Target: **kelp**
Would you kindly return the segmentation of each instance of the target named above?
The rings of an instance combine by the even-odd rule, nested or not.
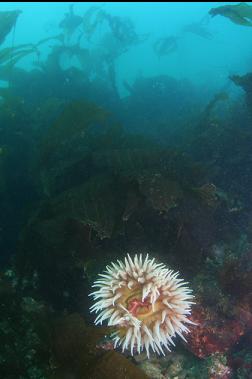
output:
[[[240,87],[245,91],[246,95],[246,100],[249,112],[252,113],[252,73],[248,73],[242,76],[238,75],[233,75],[229,77],[232,82],[236,85]]]
[[[0,64],[5,64],[10,67],[15,66],[18,61],[28,55],[33,53],[37,53],[38,55],[38,52],[35,46],[31,45],[22,45],[12,48],[6,48],[0,51]],[[24,46],[28,47],[24,49],[23,48]]]
[[[61,42],[62,44],[64,41],[64,36],[62,34],[58,34],[60,35],[57,35],[49,37],[44,38],[39,41],[36,44],[32,45],[36,47],[36,48],[43,44],[48,42],[51,41],[56,40]]]
[[[198,188],[193,188],[192,190],[197,198],[198,199],[205,205],[206,205],[211,208],[215,208],[217,205],[219,200],[218,198],[218,194],[216,186],[212,183],[208,183]]]
[[[69,12],[65,14],[65,15],[64,19],[60,22],[59,27],[62,28],[67,41],[69,40],[77,28],[81,25],[82,21],[82,17],[75,14],[74,13],[74,4],[70,4],[69,7]]]
[[[15,54],[20,53],[20,49],[29,49],[33,47],[33,45],[31,44],[23,44],[18,46],[12,47],[8,47],[1,50],[0,51],[0,63],[1,65],[4,64],[14,58]]]
[[[168,55],[176,51],[178,47],[177,40],[178,42],[178,38],[175,36],[167,36],[169,37],[164,37],[157,39],[153,45],[154,52],[160,57],[163,56]]]
[[[124,204],[123,187],[120,192],[118,189],[118,183],[111,176],[102,174],[94,176],[83,184],[77,187],[64,192],[52,200],[50,204],[51,211],[58,217],[65,217],[76,220],[84,225],[88,225],[97,235],[99,239],[110,238],[118,227],[118,222],[122,219],[122,215]]]
[[[145,41],[148,36],[147,35],[139,36],[136,33],[134,25],[131,20],[127,17],[113,16],[98,6],[91,6],[86,12],[83,17],[83,29],[86,36],[88,40],[92,37],[96,30],[98,26],[106,22],[114,38],[118,40],[123,47],[126,48],[134,44]]]
[[[17,127],[21,125],[23,121],[27,121],[29,117],[26,112],[24,108],[24,99],[16,94],[10,86],[5,88],[1,88],[0,93],[1,98],[2,96],[2,103],[0,107],[0,121],[1,125],[7,124],[10,130],[11,130],[13,126]]]
[[[134,25],[130,19],[126,17],[112,16],[110,14],[106,13],[106,18],[111,29],[112,33],[117,40],[119,40],[122,45],[126,47],[134,44],[138,42],[139,42],[139,38],[135,31]]]
[[[23,44],[11,47],[7,47],[0,50],[0,65],[14,66],[19,60],[28,55],[32,53],[39,55],[39,52],[38,47],[43,44],[49,41],[54,40],[60,40],[60,42],[62,38],[60,34],[56,36],[48,37],[41,40],[35,44]]]
[[[21,10],[16,10],[14,11],[4,11],[0,12],[0,44],[2,44],[7,36],[11,30],[15,25],[18,17],[22,12]]]
[[[196,185],[202,176],[203,172],[201,167],[193,162],[188,156],[179,151],[170,149],[162,149],[156,146],[152,146],[145,145],[147,146],[116,149],[115,148],[108,150],[94,152],[92,155],[92,159],[94,166],[100,169],[110,170],[114,174],[119,174],[119,173],[125,177],[130,177],[135,178],[145,173],[162,172],[171,180],[175,180],[185,184],[189,183]]]
[[[179,183],[164,176],[159,173],[152,174],[146,174],[140,175],[137,179],[139,187],[139,191],[143,194],[146,200],[148,206],[157,211],[161,213],[163,212],[167,212],[171,209],[178,206],[179,203],[183,200],[184,196],[183,189]]]
[[[45,129],[47,129],[57,118],[64,108],[65,106],[65,101],[61,99],[54,97],[48,97],[46,100],[41,103],[35,108],[34,108],[32,113],[31,114],[31,115],[34,125],[36,125],[37,132],[43,134]]]
[[[240,3],[238,4],[234,4],[226,5],[210,9],[209,14],[213,17],[220,15],[225,17],[229,19],[234,23],[240,25],[252,27],[252,6],[246,3]]]
[[[83,16],[83,27],[84,33],[89,41],[95,32],[98,25],[102,24],[106,18],[106,12],[99,6],[91,6],[85,13]]]
[[[90,53],[89,49],[85,48],[81,48],[78,43],[71,46],[62,46],[61,52],[60,53],[59,58],[60,60],[62,56],[66,56],[70,58],[75,57],[76,57],[79,62],[82,69],[86,69],[90,64]]]
[[[46,166],[51,164],[58,155],[61,155],[61,159],[65,156],[69,159],[77,154],[78,150],[82,147],[88,129],[96,125],[104,123],[108,115],[103,109],[91,103],[83,101],[76,101],[67,105],[61,114],[49,130],[41,146],[41,163]]]
[[[0,65],[0,80],[9,82],[8,81],[12,78],[17,77],[26,77],[24,76],[28,73],[25,70],[17,67],[15,67],[11,64],[6,64],[4,65]]]
[[[223,91],[220,92],[214,95],[214,97],[209,101],[204,110],[202,113],[199,124],[198,123],[198,128],[203,129],[207,129],[209,126],[213,112],[218,103],[226,101],[229,99],[229,96],[227,92]]]
[[[154,172],[145,172],[136,177],[139,192],[144,198],[147,206],[160,214],[164,214],[170,211],[171,209],[187,203],[194,199],[201,203],[202,207],[213,208],[217,206],[218,201],[216,193],[216,187],[212,184],[206,184],[200,187],[193,187],[188,184],[186,185],[179,179],[175,180],[166,173],[160,172],[162,170]]]
[[[7,87],[0,87],[0,97],[5,98],[3,99],[7,98],[10,94],[10,89]]]
[[[39,150],[39,162],[38,164],[43,184],[44,193],[49,194],[54,191],[61,188],[61,179],[64,183],[64,176],[73,177],[74,170],[80,170],[80,164],[84,165],[85,160],[89,155],[93,145],[93,141],[97,140],[96,133],[105,133],[105,127],[108,117],[108,113],[101,108],[91,103],[83,101],[77,101],[66,105],[61,114],[49,129],[42,141]],[[85,175],[85,165],[82,169],[83,175]],[[76,180],[79,175],[77,175]]]
[[[12,81],[13,81],[14,67],[20,60],[28,55],[35,53],[38,54],[38,51],[36,47],[32,44],[23,44],[18,46],[12,47],[8,47],[1,50],[0,51],[0,80],[8,81],[10,85],[11,80]],[[20,69],[16,70],[15,68],[15,75],[18,71],[20,73],[23,71]]]
[[[252,92],[252,73],[249,73],[242,76],[238,75],[231,75],[230,78],[236,85],[241,87],[243,88],[245,92]]]
[[[198,23],[195,23],[189,24],[183,27],[182,31],[185,33],[191,33],[201,37],[205,39],[211,39],[212,37],[212,35],[202,23],[202,22]]]

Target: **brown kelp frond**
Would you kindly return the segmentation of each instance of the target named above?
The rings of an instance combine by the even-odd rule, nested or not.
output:
[[[154,51],[159,57],[163,56],[168,55],[176,51],[178,47],[177,40],[179,39],[175,36],[167,36],[169,37],[164,37],[160,38],[156,41],[155,42],[153,46]]]
[[[83,16],[83,29],[86,36],[88,40],[90,40],[95,31],[98,26],[98,25],[102,24],[106,17],[106,12],[99,6],[91,6],[85,13]]]
[[[206,129],[209,125],[210,120],[213,112],[215,108],[219,102],[227,101],[229,98],[228,92],[222,91],[214,95],[214,97],[209,101],[204,110],[202,113],[202,115],[200,121],[198,125],[198,128],[202,129]]]
[[[138,36],[135,30],[134,24],[132,22],[128,17],[113,16],[107,12],[103,10],[100,6],[91,6],[86,12],[83,17],[83,29],[86,36],[89,41],[97,29],[98,25],[100,25],[106,22],[113,36],[120,44],[126,48],[128,46],[145,41],[148,36],[146,35]]]
[[[252,6],[245,3],[240,3],[238,4],[234,4],[226,5],[210,9],[209,14],[213,17],[217,15],[220,15],[225,17],[229,19],[234,23],[239,25],[248,26],[252,27]]]
[[[86,149],[85,141],[88,130],[93,127],[104,125],[108,116],[107,112],[94,104],[83,101],[76,101],[67,105],[56,121],[48,131],[41,145],[40,160],[42,167],[47,167],[54,166],[55,158],[60,159],[62,165],[65,155],[68,161],[71,156],[71,162],[78,160],[83,149]],[[67,163],[69,166],[70,162]]]
[[[187,33],[191,33],[201,37],[205,39],[211,39],[212,37],[212,35],[202,23],[203,22],[196,22],[184,26],[182,30],[182,32]]]
[[[77,28],[81,25],[82,21],[82,17],[75,14],[74,13],[74,4],[70,4],[69,7],[69,12],[65,14],[65,15],[64,19],[60,22],[59,27],[62,29],[67,41],[69,40]]]
[[[14,66],[19,60],[28,55],[32,53],[38,53],[36,46],[32,44],[23,44],[18,46],[12,47],[8,47],[1,50],[0,51],[0,65],[7,65]]]
[[[21,10],[15,10],[13,11],[4,11],[0,12],[0,44],[2,44],[7,36],[11,30],[15,25],[18,17],[22,12]]]
[[[50,41],[57,40],[61,42],[63,42],[63,36],[64,35],[60,34],[59,35],[48,37],[42,39],[34,45],[37,47],[39,47],[41,45]]]

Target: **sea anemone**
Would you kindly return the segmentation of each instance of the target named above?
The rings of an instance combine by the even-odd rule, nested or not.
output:
[[[184,324],[188,323],[193,324],[188,318],[190,311],[193,296],[183,279],[178,279],[179,273],[171,270],[161,263],[155,263],[155,258],[150,259],[147,253],[145,260],[141,255],[135,255],[133,259],[128,254],[123,261],[117,260],[117,263],[111,263],[103,274],[99,274],[100,278],[94,282],[93,286],[99,289],[90,294],[96,302],[91,306],[90,310],[98,314],[95,320],[95,324],[102,324],[103,321],[107,320],[108,326],[114,326],[116,330],[113,334],[114,347],[121,346],[123,353],[125,349],[130,349],[132,356],[136,351],[139,353],[145,349],[149,358],[150,348],[156,353],[165,355],[164,349],[170,351],[170,346],[174,345],[173,338],[177,334],[185,341],[183,334],[189,331]]]

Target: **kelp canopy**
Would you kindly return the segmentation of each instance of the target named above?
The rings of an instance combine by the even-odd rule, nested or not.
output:
[[[16,10],[14,11],[4,11],[0,12],[0,44],[2,44],[7,36],[11,30],[15,25],[18,17],[22,12],[21,10]]]
[[[220,15],[225,17],[231,20],[233,23],[245,26],[252,26],[252,6],[246,3],[241,3],[237,4],[234,4],[226,5],[214,8],[212,8],[209,12],[209,14],[213,17],[217,16],[215,15]]]

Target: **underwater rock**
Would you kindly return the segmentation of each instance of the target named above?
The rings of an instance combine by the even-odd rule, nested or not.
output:
[[[187,336],[188,344],[185,345],[193,354],[200,358],[204,358],[217,353],[224,353],[230,351],[233,347],[245,333],[245,329],[243,323],[237,319],[226,319],[215,311],[215,310],[198,305],[192,310],[191,320],[199,325],[191,328],[191,333]]]
[[[156,365],[148,360],[149,361],[146,361],[142,362],[140,366],[142,370],[146,373],[149,378],[154,379],[165,379],[168,377],[163,374],[161,369],[160,368],[156,363]]]
[[[6,271],[0,273],[0,337],[1,341],[0,352],[0,377],[8,379],[26,377],[31,377],[33,373],[35,377],[47,377],[51,372],[49,362],[51,355],[49,347],[50,343],[49,316],[50,313],[48,307],[40,300],[35,299],[34,297],[25,295],[23,288],[24,281],[21,281],[14,268],[11,265]],[[25,284],[31,287],[31,282]]]
[[[211,358],[211,360],[208,366],[209,379],[232,379],[233,377],[233,371],[232,369],[227,362],[227,361],[226,357],[220,354],[214,354]]]
[[[229,377],[210,377],[210,373],[223,373],[227,366],[225,356],[217,355],[204,360],[199,359],[183,349],[179,352],[170,352],[166,357],[151,357],[149,360],[141,356],[135,358],[140,368],[152,379],[199,379],[232,379]]]
[[[245,348],[240,351],[234,353],[231,360],[232,367],[236,370],[237,376],[239,378],[251,378],[252,376],[252,351]]]
[[[252,336],[252,297],[251,293],[235,305],[234,312],[236,317],[244,326],[244,328],[248,336]]]
[[[252,287],[252,254],[251,250],[247,250],[239,256],[226,256],[222,265],[218,273],[219,282],[224,290],[236,298],[240,301],[249,294]]]
[[[56,322],[53,335],[53,351],[58,364],[63,368],[71,372],[81,379],[89,378],[90,379],[116,379],[120,378],[133,379],[147,379],[148,377],[138,368],[122,355],[114,351],[104,352],[96,348],[98,342],[107,332],[109,328],[101,328],[87,327],[82,317],[78,314],[71,314]]]
[[[131,379],[150,379],[150,377],[146,375],[143,371],[132,363],[122,355],[114,351],[110,351],[105,353],[96,363],[91,371],[90,375],[90,379],[116,379],[120,378]]]
[[[66,309],[71,311],[88,310],[87,296],[89,288],[88,279],[85,273],[85,264],[93,257],[94,251],[89,241],[90,235],[90,229],[73,220],[61,216],[53,218],[50,208],[44,204],[28,222],[22,234],[18,253],[16,259],[16,264],[19,276],[30,280],[36,272],[36,290],[44,300],[54,308],[59,310]]]

